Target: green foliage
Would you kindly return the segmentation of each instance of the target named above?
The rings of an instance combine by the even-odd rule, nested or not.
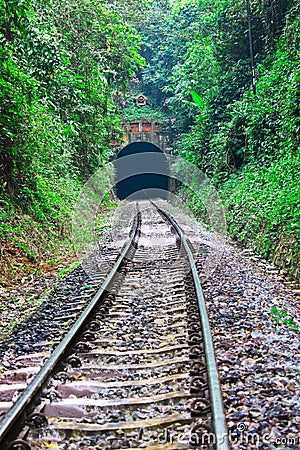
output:
[[[261,255],[274,258],[299,277],[298,269],[300,250],[300,209],[299,172],[300,168],[299,113],[300,78],[298,59],[299,50],[289,36],[289,30],[300,24],[300,12],[298,7],[298,16],[288,16],[285,34],[279,41],[273,58],[268,58],[258,69],[257,96],[250,91],[245,93],[240,101],[234,102],[229,108],[229,121],[220,128],[211,141],[211,146],[220,162],[226,148],[231,154],[241,158],[243,165],[242,170],[236,171],[237,166],[231,167],[227,164],[226,173],[221,180],[226,182],[220,188],[225,202],[228,208],[228,221],[230,234],[247,245],[252,245]],[[237,173],[226,180],[233,171]],[[283,246],[288,247],[288,251],[282,251]],[[213,176],[219,181],[219,174]]]
[[[251,73],[249,69],[249,46],[246,4],[241,2],[203,0],[196,2],[188,1],[172,2],[172,7],[166,2],[156,2],[152,9],[148,20],[140,26],[143,43],[142,49],[149,65],[143,70],[142,88],[151,97],[160,98],[164,105],[173,111],[177,135],[176,150],[190,160],[197,163],[211,176],[215,176],[218,183],[249,161],[254,152],[262,154],[258,137],[268,135],[263,144],[263,151],[278,144],[278,134],[273,132],[281,125],[276,112],[277,99],[270,91],[277,91],[279,78],[286,81],[291,68],[290,50],[285,49],[274,54],[281,33],[294,24],[299,8],[290,1],[273,0],[271,8],[266,2],[251,1],[252,16],[251,20],[255,61],[260,65],[256,72],[259,77],[258,92],[262,87],[261,77],[274,61],[273,76],[268,73],[265,79],[265,92],[270,94],[260,102],[261,97],[251,95]],[[278,92],[278,96],[281,104],[286,92]],[[256,116],[254,108],[261,116],[268,114],[268,118]],[[274,111],[270,111],[270,99],[274,107]],[[163,28],[159,18],[164,15]],[[162,91],[165,95],[157,94],[157,90]],[[253,116],[254,127],[251,122]],[[292,87],[291,92],[296,93]]]
[[[159,0],[151,3],[148,8],[146,14],[140,16],[136,22],[136,26],[142,38],[141,52],[147,63],[141,74],[141,91],[145,93],[151,100],[154,106],[159,107],[165,107],[165,101],[167,97],[163,89],[166,84],[166,81],[171,74],[172,67],[178,53],[179,41],[175,44],[177,31],[173,28],[171,31],[170,17],[171,11],[170,5],[168,0]]]
[[[194,102],[199,108],[203,108],[204,104],[202,97],[195,91],[193,90],[191,90],[190,93],[192,97]]]
[[[62,279],[64,277],[69,273],[71,272],[80,265],[80,263],[79,261],[75,261],[69,266],[61,270],[58,274],[58,279]]]
[[[292,317],[288,317],[287,312],[286,310],[279,310],[275,307],[274,307],[270,309],[270,313],[277,323],[277,324],[281,324],[282,323],[288,326],[291,330],[297,332],[295,333],[299,333],[299,326],[294,322],[294,318]]]
[[[122,120],[126,121],[137,120],[144,118],[147,119],[166,120],[169,118],[168,117],[161,109],[152,107],[147,105],[148,106],[140,107],[136,105],[136,104],[132,102],[131,104],[127,104],[123,111],[122,112]]]
[[[136,30],[128,24],[115,8],[110,7],[113,2],[90,0],[45,0],[6,1],[2,0],[0,4],[0,55],[1,59],[0,74],[0,123],[1,127],[0,142],[0,184],[2,199],[43,222],[57,223],[62,231],[66,229],[76,196],[82,184],[110,155],[111,141],[119,137],[122,132],[119,122],[118,109],[114,96],[116,90],[125,92],[130,79],[143,64],[143,59],[139,54],[139,37]]]
[[[270,257],[274,255],[283,236],[291,240],[290,251],[291,258],[296,258],[299,252],[300,232],[300,193],[298,185],[300,166],[300,149],[296,152],[290,152],[271,162],[266,165],[253,163],[244,168],[242,172],[232,176],[221,188],[221,193],[228,211],[227,219],[230,235],[247,245],[251,245],[261,254],[266,257]]]

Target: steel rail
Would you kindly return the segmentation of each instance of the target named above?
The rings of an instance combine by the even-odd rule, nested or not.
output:
[[[99,302],[112,285],[120,267],[132,248],[139,229],[140,221],[140,213],[137,211],[130,233],[114,266],[104,282],[82,314],[78,319],[46,362],[42,368],[37,374],[20,397],[4,417],[0,424],[0,448],[7,448],[2,446],[7,438],[9,433],[17,421],[41,388],[45,383],[55,367],[61,360],[74,341],[76,337],[81,331],[96,309],[99,305]]]
[[[192,252],[181,228],[174,219],[152,202],[151,202],[162,216],[166,218],[175,230],[179,237],[186,253],[191,269],[196,292],[200,315],[207,366],[208,375],[212,408],[213,423],[215,435],[216,447],[217,450],[230,450],[228,433],[223,406],[222,396],[218,373],[213,343],[205,301],[199,277]]]

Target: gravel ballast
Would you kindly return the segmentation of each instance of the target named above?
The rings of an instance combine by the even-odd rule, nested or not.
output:
[[[246,258],[242,251],[230,245],[225,245],[223,254],[218,266],[209,278],[204,280],[202,285],[207,305],[219,371],[229,434],[233,450],[238,449],[298,449],[300,441],[300,400],[299,396],[300,378],[300,360],[299,321],[299,298],[279,280],[283,278],[275,267],[254,257]],[[206,244],[208,244],[207,236],[204,232]],[[215,236],[211,244],[215,245]]]

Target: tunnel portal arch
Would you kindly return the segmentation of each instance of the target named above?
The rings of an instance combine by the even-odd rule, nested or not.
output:
[[[117,197],[121,200],[127,199],[136,200],[155,198],[159,197],[164,199],[168,198],[170,182],[170,171],[168,161],[165,154],[160,148],[153,144],[148,142],[139,141],[131,143],[125,147],[118,153],[115,166],[116,170],[116,191]]]

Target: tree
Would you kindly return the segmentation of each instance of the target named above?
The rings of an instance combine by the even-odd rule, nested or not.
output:
[[[0,74],[1,92],[1,158],[0,165],[4,192],[9,192],[11,200],[19,204],[23,203],[25,209],[30,209],[37,199],[46,205],[53,205],[49,197],[54,199],[68,179],[84,181],[109,155],[111,140],[120,134],[121,130],[118,120],[118,109],[114,99],[114,91],[126,91],[130,79],[143,64],[143,59],[139,53],[139,35],[108,2],[92,0],[27,0],[7,2],[2,0],[0,8],[1,34],[1,70]],[[48,185],[50,190],[46,195],[41,191]],[[53,208],[51,213],[56,214]]]

